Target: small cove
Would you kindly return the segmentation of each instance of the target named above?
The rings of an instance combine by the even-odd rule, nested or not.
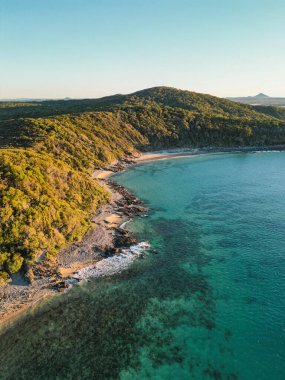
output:
[[[1,379],[124,379],[201,379],[283,380],[285,371],[284,361],[285,343],[284,318],[285,264],[284,260],[285,232],[285,153],[256,153],[224,154],[170,159],[142,164],[114,176],[115,180],[143,199],[152,210],[148,218],[137,218],[127,226],[141,240],[148,240],[158,252],[136,261],[125,271],[113,277],[92,280],[64,295],[50,300],[36,308],[0,338]]]

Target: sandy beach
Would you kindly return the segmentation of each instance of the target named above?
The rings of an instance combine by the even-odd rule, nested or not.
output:
[[[142,154],[139,158],[136,159],[137,162],[141,162],[158,160],[170,158],[180,157],[191,156],[196,154],[192,151],[186,152],[188,151],[183,151],[185,152],[167,152],[163,153],[159,152],[154,152],[146,153]]]
[[[59,252],[56,262],[49,266],[45,263],[40,262],[36,264],[35,269],[36,274],[34,282],[30,285],[22,278],[15,276],[16,279],[7,284],[0,286],[0,329],[4,326],[13,321],[30,307],[32,307],[44,298],[52,296],[60,291],[66,291],[66,280],[71,279],[79,272],[84,273],[85,268],[93,268],[99,262],[104,259],[104,254],[109,250],[114,250],[114,245],[115,231],[119,228],[134,215],[139,211],[139,206],[128,207],[123,209],[118,206],[120,202],[128,192],[123,188],[111,186],[110,176],[116,172],[126,169],[132,165],[138,164],[149,161],[190,156],[213,153],[224,153],[245,152],[261,150],[271,150],[271,147],[260,148],[250,147],[242,148],[184,149],[144,153],[131,159],[125,158],[99,170],[94,171],[91,177],[97,180],[103,185],[107,187],[111,195],[110,203],[98,210],[91,219],[92,225],[92,229],[81,241]],[[284,150],[284,146],[275,147],[275,149]]]
[[[0,329],[8,327],[12,323],[28,309],[35,306],[40,301],[56,294],[60,291],[66,291],[66,281],[73,278],[75,274],[87,267],[92,267],[102,260],[106,251],[113,249],[115,232],[123,223],[130,219],[123,211],[118,212],[118,206],[117,202],[123,201],[124,196],[118,191],[111,187],[105,180],[115,171],[105,170],[99,170],[93,173],[93,178],[98,180],[104,186],[108,188],[111,196],[110,203],[99,209],[91,218],[92,228],[80,243],[73,244],[59,252],[56,262],[49,266],[45,263],[38,262],[35,266],[35,281],[29,285],[22,275],[14,275],[12,281],[4,285],[0,286]]]
[[[155,151],[151,152],[143,153],[135,160],[137,163],[149,161],[159,160],[163,159],[184,157],[201,155],[210,154],[237,153],[242,152],[246,153],[247,152],[270,151],[281,151],[285,150],[285,145],[280,145],[278,146],[256,147],[252,146],[244,147],[230,147],[226,148],[222,147],[202,148],[184,149],[183,148],[179,149],[168,150],[162,151]]]

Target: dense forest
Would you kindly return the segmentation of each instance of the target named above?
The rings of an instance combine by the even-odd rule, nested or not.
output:
[[[108,201],[110,195],[91,176],[93,171],[136,150],[145,151],[155,149],[182,147],[203,147],[212,146],[219,147],[281,145],[285,143],[285,112],[282,108],[260,106],[254,107],[211,96],[164,87],[159,87],[141,91],[128,95],[118,95],[97,99],[32,102],[0,102],[0,216],[1,220],[0,239],[0,281],[6,281],[10,275],[31,265],[37,256],[44,255],[49,260],[62,248],[73,242],[80,240],[90,227],[90,216],[99,207]]]

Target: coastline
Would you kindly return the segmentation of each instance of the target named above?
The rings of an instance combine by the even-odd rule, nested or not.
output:
[[[285,145],[277,145],[273,146],[266,146],[262,147],[258,146],[246,147],[219,147],[197,148],[184,148],[174,149],[155,151],[143,153],[136,159],[136,163],[141,163],[143,162],[160,160],[172,158],[181,158],[190,156],[205,155],[209,154],[238,153],[245,153],[264,152],[275,151],[277,152],[285,150]]]
[[[117,166],[121,166],[122,162],[118,161],[112,164],[112,170],[104,169],[94,172],[92,176],[103,186],[107,188],[110,194],[110,202],[99,209],[91,218],[92,228],[79,243],[75,243],[59,252],[55,262],[49,263],[38,261],[33,269],[35,280],[29,284],[21,274],[13,275],[13,281],[4,285],[0,286],[0,334],[8,328],[19,318],[41,301],[71,289],[73,285],[79,283],[90,276],[97,277],[94,273],[87,272],[85,277],[76,275],[87,268],[95,268],[100,263],[99,267],[101,275],[113,275],[123,269],[118,262],[116,267],[108,267],[110,258],[119,256],[125,250],[139,243],[124,228],[128,221],[138,215],[145,214],[147,211],[142,202],[124,188],[110,181],[109,177],[117,171]],[[126,163],[123,159],[124,167],[134,164],[133,160]],[[133,252],[139,256],[142,252]],[[101,264],[106,262],[105,268]]]
[[[133,165],[156,160],[211,154],[264,151],[278,151],[285,150],[285,146],[268,147],[215,148],[193,149],[177,149],[161,151],[147,152],[131,158],[124,158],[104,168],[97,170],[92,174],[92,178],[98,180],[103,186],[107,187],[111,195],[110,203],[97,210],[91,219],[92,229],[81,241],[59,252],[55,262],[47,266],[47,263],[37,262],[35,270],[35,281],[30,285],[17,275],[13,282],[0,287],[0,332],[11,325],[21,315],[44,299],[65,291],[71,288],[73,284],[89,276],[97,277],[95,271],[99,268],[102,276],[107,269],[107,275],[112,275],[126,267],[117,265],[119,255],[124,254],[124,249],[128,249],[138,243],[124,228],[126,223],[135,216],[145,214],[146,210],[141,201],[128,192],[125,188],[116,184],[109,179],[116,172],[124,170]],[[107,258],[114,258],[114,266],[110,267]],[[132,261],[136,256],[129,256]],[[104,263],[108,263],[103,270]],[[99,262],[100,266],[96,267]],[[83,273],[82,276],[77,274]]]

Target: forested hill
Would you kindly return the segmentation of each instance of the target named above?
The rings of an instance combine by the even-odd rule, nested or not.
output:
[[[145,150],[179,147],[278,145],[285,144],[285,128],[284,113],[272,107],[254,107],[233,102],[208,95],[162,87],[158,87],[141,91],[128,95],[118,95],[97,99],[19,103],[12,102],[0,103],[0,185],[1,189],[0,200],[0,274],[4,281],[11,274],[32,264],[35,258],[43,252],[49,261],[57,254],[58,250],[75,241],[79,241],[90,227],[90,216],[94,211],[108,200],[108,195],[104,189],[91,178],[92,171],[111,161],[132,153],[134,149]]]
[[[113,114],[117,112],[123,112],[134,128],[149,138],[149,148],[172,146],[177,146],[238,145],[249,145],[278,144],[284,142],[283,127],[285,116],[285,111],[281,108],[259,106],[255,107],[248,105],[236,103],[222,98],[164,87],[157,87],[136,92],[129,95],[115,95],[99,99],[47,101],[39,102],[19,103],[7,102],[0,103],[0,119],[1,123],[0,138],[1,147],[8,144],[22,144],[22,127],[19,129],[19,122],[26,124],[25,118],[49,118],[61,115],[70,115],[74,117],[87,112],[109,112]]]

